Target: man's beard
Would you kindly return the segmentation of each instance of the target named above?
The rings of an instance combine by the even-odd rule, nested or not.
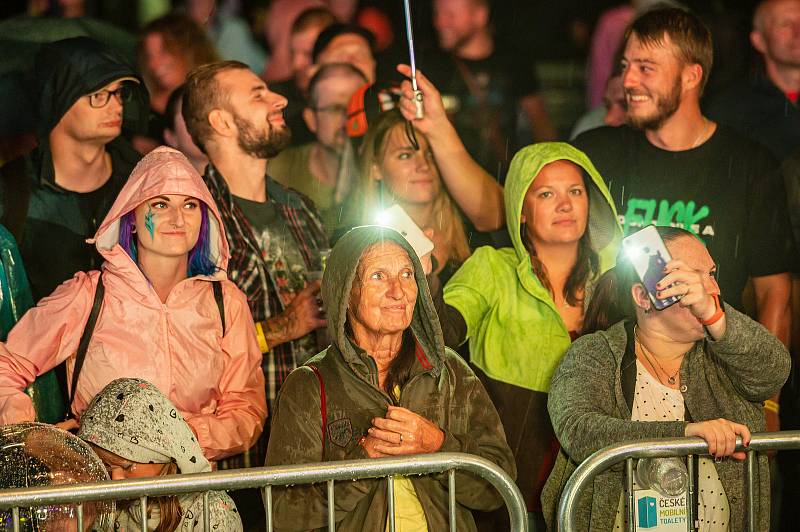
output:
[[[657,100],[655,113],[649,116],[639,117],[635,117],[628,113],[626,118],[629,125],[634,128],[644,130],[659,130],[665,121],[672,117],[679,107],[681,102],[681,77],[677,76],[674,84],[671,90],[665,95]]]
[[[250,156],[260,159],[269,159],[273,158],[285,148],[289,145],[291,138],[291,133],[287,125],[276,128],[271,125],[268,121],[268,130],[259,134],[251,122],[234,114],[234,121],[237,127],[239,133],[237,139],[240,149]]]

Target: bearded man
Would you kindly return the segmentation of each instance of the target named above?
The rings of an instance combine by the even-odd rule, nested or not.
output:
[[[751,280],[755,296],[755,315],[762,324],[786,344],[791,324],[790,300],[791,284],[790,271],[795,271],[795,255],[783,186],[778,176],[776,161],[765,148],[710,120],[702,114],[699,102],[712,65],[712,42],[710,32],[694,15],[680,9],[670,8],[650,11],[635,20],[626,35],[623,57],[623,84],[626,95],[628,126],[600,128],[580,135],[573,144],[588,154],[607,183],[627,234],[649,224],[680,226],[697,234],[720,265],[715,274],[727,304],[742,310],[744,286]],[[768,430],[777,430],[776,408],[767,412]]]
[[[289,142],[290,132],[282,116],[288,101],[282,96],[270,91],[265,83],[244,64],[236,61],[224,61],[197,67],[187,78],[182,112],[187,128],[195,143],[209,158],[204,178],[220,210],[231,253],[227,275],[246,293],[262,351],[268,404],[271,411],[280,386],[291,371],[318,352],[314,331],[326,325],[320,311],[318,279],[312,277],[322,269],[320,251],[328,248],[326,236],[313,204],[303,196],[282,186],[267,175],[268,164]],[[265,457],[265,436],[251,454],[254,466]]]

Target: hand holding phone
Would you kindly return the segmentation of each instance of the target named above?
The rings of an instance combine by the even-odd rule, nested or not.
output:
[[[389,227],[396,230],[407,240],[419,257],[421,259],[432,252],[434,248],[434,244],[416,224],[400,205],[396,204],[378,215],[378,224],[384,226]]]
[[[673,296],[662,299],[657,298],[658,289],[655,285],[666,276],[665,268],[672,258],[655,226],[651,225],[623,239],[622,244],[627,256],[649,296],[654,308],[662,310],[678,302],[681,297]]]

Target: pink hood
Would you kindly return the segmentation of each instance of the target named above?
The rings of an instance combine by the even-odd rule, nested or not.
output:
[[[174,194],[194,197],[205,203],[209,210],[210,246],[212,259],[220,270],[225,271],[230,257],[228,244],[221,227],[221,218],[216,205],[201,176],[181,152],[165,146],[161,146],[147,154],[136,166],[90,243],[94,243],[102,256],[114,266],[123,266],[119,261],[131,260],[119,244],[120,218],[149,199],[159,195]]]
[[[209,206],[212,256],[219,267],[226,268],[229,254],[218,211],[200,176],[181,153],[163,146],[145,156],[132,173],[93,240],[106,261],[102,271],[79,272],[25,314],[9,334],[6,344],[0,343],[0,424],[34,419],[33,405],[23,390],[40,375],[66,360],[67,382],[71,382],[78,345],[93,304],[98,283],[101,277],[106,292],[80,375],[71,412],[79,417],[94,396],[113,380],[128,377],[150,381],[170,399],[193,430],[207,458],[213,460],[248,450],[261,432],[266,414],[262,358],[246,296],[220,270],[210,277],[196,276],[177,282],[163,302],[140,270],[118,242],[120,218],[148,199],[165,193],[195,197]],[[219,281],[222,292],[225,330],[210,280]]]

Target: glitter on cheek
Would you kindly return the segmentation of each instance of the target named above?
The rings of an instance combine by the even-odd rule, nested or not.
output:
[[[145,226],[148,231],[150,235],[152,241],[154,238],[154,223],[153,221],[154,217],[154,213],[152,207],[148,206],[148,210],[144,218]]]

